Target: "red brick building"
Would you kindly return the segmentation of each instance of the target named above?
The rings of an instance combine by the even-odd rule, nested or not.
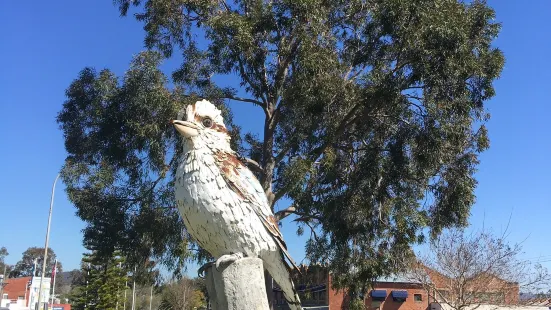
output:
[[[425,310],[429,308],[429,300],[427,292],[418,284],[408,282],[392,281],[380,281],[375,284],[373,289],[369,291],[365,299],[365,309],[373,310],[377,309],[384,310]],[[330,290],[329,302],[328,305],[330,310],[348,309],[348,298],[346,292]]]
[[[374,310],[428,310],[431,302],[435,301],[430,298],[428,292],[418,283],[413,283],[395,276],[394,278],[381,279],[374,284],[374,288],[368,291],[365,300],[365,309]],[[348,309],[349,298],[347,292],[332,289],[332,281],[331,276],[327,269],[320,266],[303,266],[301,276],[294,279],[303,306],[321,310],[325,309],[334,310],[341,310]],[[499,304],[517,304],[519,299],[519,284],[508,282],[496,277],[484,277],[483,289],[481,291],[480,302]],[[449,286],[450,279],[432,270],[428,270],[430,278],[438,290],[446,291]],[[280,290],[276,288],[274,292],[275,309],[285,310],[289,309]]]
[[[515,305],[519,304],[520,288],[518,283],[506,281],[490,274],[482,274],[474,281],[469,281],[464,289],[471,292],[475,297],[474,302],[482,303],[508,305]],[[425,267],[425,269],[435,287],[439,292],[438,294],[433,291],[432,296],[449,295],[451,291],[457,290],[457,283],[451,279],[434,270]]]
[[[332,289],[331,276],[325,268],[317,266],[302,267],[302,276],[295,278],[296,287],[301,298],[302,305],[305,307],[317,307],[314,309],[326,309],[335,310],[348,309],[349,298],[347,292]],[[427,310],[429,301],[427,293],[420,285],[403,281],[384,279],[386,280],[377,282],[373,290],[368,291],[365,301],[366,309],[395,310]],[[289,309],[280,290],[276,288],[274,291],[275,301],[275,309]]]
[[[10,306],[16,309],[28,308],[30,303],[37,298],[38,287],[40,283],[39,276],[34,278],[30,277],[11,278],[5,279],[6,284],[3,290],[2,306]],[[68,304],[54,304],[49,306],[51,306],[51,310],[71,310],[71,306]],[[43,278],[44,283],[49,283],[50,278]],[[44,285],[45,291],[49,291],[49,285]],[[34,288],[34,299],[31,293]],[[44,298],[49,300],[49,294]]]
[[[5,280],[7,284],[5,286],[3,292],[4,296],[2,296],[2,300],[9,299],[11,303],[17,303],[19,299],[19,301],[24,301],[29,295],[29,289],[28,285],[31,280],[31,277],[23,277],[19,278],[10,278]]]

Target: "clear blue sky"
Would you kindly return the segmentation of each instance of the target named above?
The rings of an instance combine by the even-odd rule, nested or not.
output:
[[[19,260],[23,251],[30,246],[44,246],[51,185],[65,157],[62,134],[54,120],[65,99],[64,91],[83,67],[108,68],[120,75],[127,69],[132,56],[143,50],[143,31],[140,24],[132,18],[121,18],[110,0],[94,1],[0,1],[0,105],[0,246],[6,246],[10,254],[6,261],[12,265]],[[507,60],[501,79],[496,82],[497,96],[487,105],[493,117],[488,125],[492,146],[483,156],[478,174],[479,186],[476,192],[478,198],[470,220],[474,228],[480,228],[483,224],[499,232],[509,223],[511,242],[524,242],[525,257],[535,260],[541,256],[547,267],[551,267],[550,227],[551,179],[551,140],[547,137],[551,132],[549,91],[551,87],[551,67],[549,59],[551,52],[551,4],[548,0],[516,1],[495,1],[488,1],[495,7],[499,21],[503,23],[503,30],[496,44],[504,51]],[[75,208],[67,201],[63,184],[59,184],[56,194],[50,244],[67,270],[77,268],[84,249],[81,245],[83,223],[75,216]],[[239,103],[235,103],[236,120],[245,130],[257,131],[261,128],[259,111],[255,114]],[[299,261],[304,257],[303,238],[296,238],[293,224],[285,222],[282,230],[290,246],[292,255]],[[164,68],[168,70],[178,62],[173,60],[165,63]]]

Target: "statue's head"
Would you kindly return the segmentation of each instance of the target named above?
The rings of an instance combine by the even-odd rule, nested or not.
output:
[[[183,138],[185,147],[198,149],[204,147],[214,148],[223,150],[230,149],[230,136],[224,124],[223,118],[219,109],[207,100],[203,100],[187,106],[185,113],[185,120],[173,120],[172,122],[178,132]]]

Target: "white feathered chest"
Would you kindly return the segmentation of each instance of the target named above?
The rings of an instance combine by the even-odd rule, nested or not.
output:
[[[208,147],[200,149],[190,150],[183,158],[178,167],[176,183],[176,196],[178,207],[188,231],[198,243],[215,257],[230,253],[241,252],[249,256],[259,256],[264,251],[275,251],[276,244],[253,209],[250,202],[243,198],[230,187],[222,173],[219,161]]]

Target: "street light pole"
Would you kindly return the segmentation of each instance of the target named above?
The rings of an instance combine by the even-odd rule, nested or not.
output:
[[[55,179],[53,184],[51,198],[49,213],[48,220],[47,230],[45,244],[44,256],[43,261],[42,268],[42,272],[40,280],[39,293],[38,299],[39,309],[42,309],[42,303],[41,303],[43,284],[43,280],[46,268],[47,256],[49,241],[50,228],[52,212],[54,199],[55,189],[56,183],[58,179],[60,176],[60,174],[58,174]]]

